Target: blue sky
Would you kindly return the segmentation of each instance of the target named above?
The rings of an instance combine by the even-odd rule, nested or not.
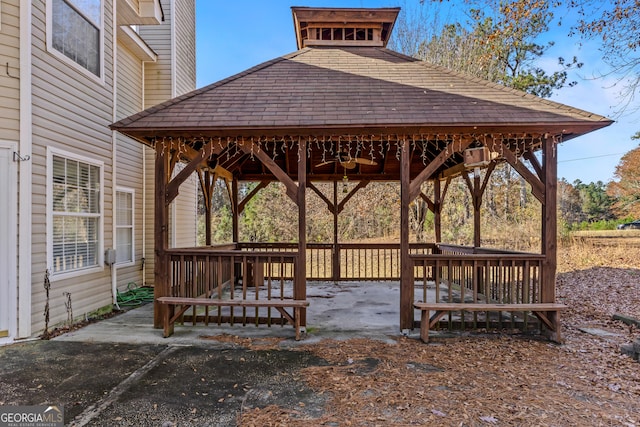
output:
[[[196,45],[197,87],[201,87],[235,74],[260,63],[296,51],[296,43],[290,6],[343,7],[380,7],[413,6],[419,0],[336,0],[290,1],[276,0],[238,0],[234,1],[196,0]],[[606,128],[561,144],[559,150],[558,175],[572,182],[577,179],[584,182],[607,181],[612,180],[615,168],[623,154],[638,146],[638,142],[630,137],[640,129],[640,114],[614,117],[619,101],[616,96],[615,79],[591,79],[596,75],[606,72],[606,66],[601,61],[596,43],[579,43],[578,39],[567,36],[568,26],[559,27],[552,25],[549,38],[556,42],[541,64],[548,71],[554,71],[559,55],[570,59],[574,54],[586,65],[569,79],[579,81],[577,86],[560,90],[552,96],[552,100],[615,119],[616,123]]]

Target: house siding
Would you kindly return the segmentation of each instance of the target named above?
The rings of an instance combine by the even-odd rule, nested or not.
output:
[[[197,201],[197,190],[198,180],[196,175],[192,174],[180,187],[180,191],[175,200],[171,203],[169,212],[170,236],[170,241],[169,243],[171,247],[192,247],[196,246],[196,237],[197,232],[196,223]],[[177,164],[174,172],[174,176],[185,166],[182,164]]]
[[[196,69],[195,42],[195,38],[188,35],[193,31],[192,27],[195,17],[195,2],[190,2],[178,1],[175,6],[175,37],[177,41],[175,45],[176,55],[176,67],[175,71],[176,85],[176,96],[192,91],[195,87]]]
[[[18,259],[18,247],[15,254],[19,267],[24,261],[30,266],[30,313],[18,312],[19,322],[30,324],[32,335],[41,333],[45,327],[44,307],[49,306],[49,329],[68,320],[66,293],[70,295],[74,317],[79,318],[112,303],[112,274],[116,274],[118,288],[123,289],[131,282],[142,285],[145,278],[141,269],[143,256],[153,266],[153,233],[154,215],[153,196],[154,152],[138,142],[111,131],[108,126],[115,121],[175,96],[176,88],[181,92],[194,89],[195,69],[190,66],[181,71],[180,84],[172,73],[175,46],[185,43],[188,51],[195,41],[195,17],[186,13],[179,23],[171,19],[173,0],[162,0],[166,20],[158,25],[140,26],[140,35],[159,57],[158,63],[145,63],[122,43],[114,43],[113,0],[103,0],[102,62],[99,76],[94,76],[57,51],[50,51],[47,45],[47,0],[29,3],[30,25],[28,29],[21,28],[21,0],[2,0],[0,15],[0,53],[3,75],[0,84],[0,140],[20,143],[21,103],[20,82],[30,81],[30,104],[24,112],[31,122],[29,144],[30,185],[29,189],[30,211],[28,217],[20,219],[22,224],[29,223],[31,251],[27,260]],[[102,181],[101,198],[100,251],[115,247],[113,232],[115,216],[113,196],[118,187],[132,189],[134,194],[134,264],[111,269],[103,264],[101,252],[96,267],[67,274],[55,274],[48,252],[51,207],[47,198],[50,191],[51,170],[48,165],[53,154],[66,154],[101,166]],[[179,218],[187,224],[185,236],[176,239],[190,246],[195,245],[195,185],[188,184],[183,187],[176,204],[188,219]],[[21,70],[21,45],[30,43],[29,69]],[[176,4],[188,11],[194,11],[195,0],[175,0]],[[51,285],[47,297],[44,284],[47,270]],[[186,27],[173,33],[170,25],[175,24]],[[146,274],[146,284],[153,284],[153,274]],[[172,43],[171,37],[176,35],[183,39]],[[30,34],[28,41],[19,38],[26,33]]]
[[[0,93],[2,93],[2,101],[0,105],[0,140],[8,140],[17,141],[19,137],[20,91],[20,81],[19,77],[20,69],[20,56],[19,0],[10,0],[2,2],[2,9],[0,15],[0,54],[2,69],[2,78],[0,78]]]
[[[139,28],[139,32],[141,36],[146,42],[158,55],[158,61],[151,63],[145,63],[144,100],[144,108],[148,108],[165,101],[173,97],[172,90],[171,59],[172,61],[171,24],[171,16],[173,12],[170,7],[174,1],[161,0],[165,18],[164,25],[144,26]]]
[[[32,200],[32,326],[34,332],[44,330],[43,310],[46,302],[44,283],[45,271],[54,267],[47,264],[47,151],[48,147],[88,157],[103,164],[102,244],[104,248],[112,247],[112,177],[112,135],[108,127],[113,117],[112,89],[113,85],[112,18],[112,5],[110,0],[103,2],[104,30],[102,36],[104,66],[101,79],[92,78],[73,64],[48,51],[46,43],[46,2],[33,2],[32,21],[32,163],[33,167]],[[49,293],[50,325],[64,322],[67,318],[65,291],[71,295],[72,307],[76,316],[93,311],[111,303],[110,270],[100,265],[98,270],[68,278],[58,278],[51,274],[51,288]]]
[[[140,35],[158,55],[158,60],[154,63],[145,63],[144,109],[195,89],[195,2],[188,0],[161,0],[166,21],[175,25],[175,43],[171,40],[172,29],[170,25],[140,27]],[[197,223],[196,217],[197,193],[197,180],[194,176],[181,185],[179,195],[170,206],[170,247],[191,247],[196,245]],[[145,251],[146,255],[145,268],[145,283],[153,284],[154,264],[154,189],[155,152],[151,149],[146,149],[146,184],[145,201],[147,217],[145,219],[146,234]],[[189,51],[193,57],[188,59]]]
[[[145,182],[144,205],[145,203],[144,223],[145,231],[144,229],[145,239],[144,243],[145,263],[145,267],[143,272],[144,276],[144,283],[149,286],[154,284],[155,251],[154,250],[154,222],[155,218],[154,213],[154,203],[155,195],[154,191],[155,185],[154,179],[155,163],[155,151],[150,148],[143,147],[144,159],[146,166],[146,173],[144,177]]]
[[[128,284],[132,283],[138,286],[142,285],[143,277],[141,269],[143,253],[143,210],[142,206],[143,200],[143,146],[138,142],[118,133],[116,135],[117,140],[116,173],[117,186],[133,190],[134,194],[133,206],[134,210],[134,260],[133,265],[117,266],[117,286],[120,291],[126,290]],[[117,91],[117,120],[136,113],[142,109],[143,85],[143,63],[130,50],[118,44]]]

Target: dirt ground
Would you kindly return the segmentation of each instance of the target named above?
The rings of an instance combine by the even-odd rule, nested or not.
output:
[[[640,426],[640,364],[619,352],[620,346],[640,338],[640,330],[611,319],[616,312],[640,319],[640,261],[635,250],[623,247],[596,248],[583,246],[560,248],[557,298],[571,307],[563,315],[564,345],[557,345],[523,336],[486,335],[440,339],[427,345],[412,339],[400,339],[393,345],[361,340],[342,342],[326,342],[300,349],[328,360],[330,365],[305,368],[300,373],[310,387],[318,393],[329,396],[323,416],[311,419],[297,409],[274,406],[243,412],[240,424],[248,426],[299,426],[322,425],[340,426],[429,425],[472,426],[478,425],[605,426]],[[600,336],[581,332],[585,328],[604,330],[612,335]]]
[[[0,347],[0,405],[32,405],[55,403],[64,404],[66,424],[80,426],[386,426],[390,425],[453,426],[601,426],[640,426],[640,364],[619,352],[620,345],[640,338],[640,331],[611,318],[615,312],[640,319],[640,263],[637,252],[615,247],[597,251],[584,249],[560,251],[557,298],[571,307],[563,316],[564,345],[555,345],[539,337],[493,333],[479,333],[437,338],[427,345],[414,338],[397,338],[384,342],[358,338],[343,341],[329,340],[299,345],[285,338],[242,338],[228,334],[201,337],[201,345],[102,344],[89,342],[35,341]],[[598,336],[580,331],[585,327],[609,332]]]

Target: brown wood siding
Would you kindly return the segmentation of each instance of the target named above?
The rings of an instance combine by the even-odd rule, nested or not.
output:
[[[0,54],[2,69],[2,78],[0,78],[0,120],[0,139],[7,140],[19,140],[19,131],[20,99],[19,86],[20,82],[19,75],[20,71],[19,42],[19,0],[10,0],[2,2],[2,9],[0,15]],[[7,71],[11,77],[7,76]]]
[[[112,135],[108,128],[112,118],[112,27],[111,16],[112,4],[110,0],[104,0],[104,23],[105,29],[103,33],[104,83],[88,77],[70,62],[60,58],[47,51],[46,40],[46,2],[34,2],[32,20],[32,70],[33,140],[32,161],[33,169],[32,202],[32,329],[34,333],[42,330],[44,326],[43,312],[45,301],[43,282],[45,271],[48,267],[46,259],[47,250],[46,219],[46,175],[47,147],[57,148],[103,162],[104,193],[102,241],[105,248],[112,247]],[[111,303],[111,284],[109,268],[97,272],[84,274],[63,280],[52,277],[52,288],[50,294],[50,326],[65,321],[67,317],[63,292],[71,293],[73,312],[76,317]]]

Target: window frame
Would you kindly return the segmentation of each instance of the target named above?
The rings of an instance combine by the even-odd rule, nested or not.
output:
[[[104,271],[104,196],[105,192],[104,181],[104,162],[71,152],[51,147],[47,147],[46,182],[46,225],[47,229],[46,250],[47,268],[49,269],[51,281],[76,277]],[[54,156],[91,165],[99,168],[99,185],[100,189],[98,197],[98,204],[99,210],[98,214],[86,215],[98,218],[98,225],[97,235],[98,243],[96,264],[88,267],[65,271],[55,272],[53,256],[53,227],[54,221],[53,198],[54,189],[53,176],[53,160]]]
[[[126,267],[134,265],[136,261],[135,252],[135,190],[132,188],[116,186],[116,200],[114,204],[115,207],[114,212],[114,220],[116,232],[114,240],[114,248],[116,248],[116,260],[118,256],[118,239],[117,241],[118,230],[126,228],[126,229],[130,229],[131,237],[131,252],[128,260],[115,263],[116,267]],[[128,194],[131,199],[131,224],[126,226],[122,226],[118,224],[118,212],[119,208],[118,203],[118,193]]]
[[[103,85],[105,84],[105,57],[105,14],[104,10],[105,6],[105,0],[100,0],[100,9],[99,36],[99,71],[100,75],[95,74],[58,50],[53,45],[53,0],[46,0],[46,48],[48,52],[60,60],[68,64],[76,70],[95,81]],[[69,3],[69,7],[75,8],[77,12],[87,19],[90,23],[94,23],[73,6]]]

